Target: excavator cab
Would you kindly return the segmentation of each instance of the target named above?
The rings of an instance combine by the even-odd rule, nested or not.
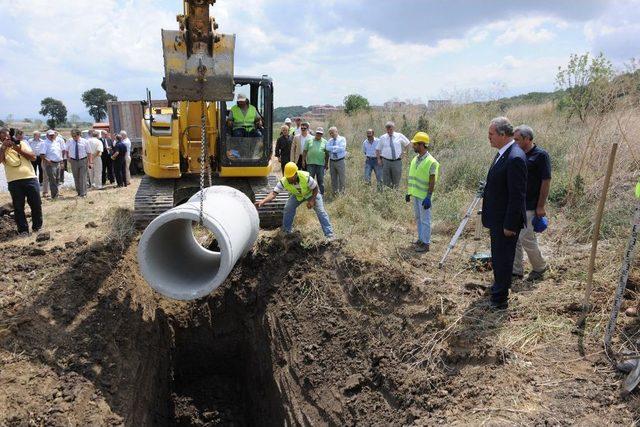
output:
[[[228,176],[234,168],[242,168],[246,175],[254,175],[251,171],[255,168],[263,169],[269,167],[272,154],[273,136],[273,82],[269,76],[260,77],[234,77],[235,93],[246,93],[249,103],[255,107],[261,120],[261,126],[256,129],[261,136],[250,136],[242,137],[232,136],[232,131],[229,127],[226,119],[229,115],[230,110],[235,103],[234,101],[220,102],[220,129],[216,158],[219,159],[220,176]],[[262,177],[268,174],[261,173]]]

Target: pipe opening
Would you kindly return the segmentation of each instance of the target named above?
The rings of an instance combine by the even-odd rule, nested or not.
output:
[[[164,294],[180,298],[192,295],[203,296],[211,291],[211,285],[217,277],[223,260],[223,252],[219,246],[219,239],[215,232],[195,222],[190,218],[172,218],[158,226],[154,233],[150,233],[147,245],[146,263],[151,276],[149,282],[159,291]]]

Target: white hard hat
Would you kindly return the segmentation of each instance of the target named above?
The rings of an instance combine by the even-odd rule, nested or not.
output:
[[[238,94],[237,97],[237,101],[240,102],[246,102],[248,100],[246,95],[242,94]]]
[[[291,124],[292,122],[293,121],[289,118],[286,118],[284,121],[285,124]]]

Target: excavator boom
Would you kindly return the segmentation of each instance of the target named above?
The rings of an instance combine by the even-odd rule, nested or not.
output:
[[[233,99],[234,81],[234,63],[235,35],[218,34],[215,18],[210,17],[209,6],[213,4],[216,0],[184,0],[184,14],[177,17],[180,27],[179,31],[162,30],[165,76],[164,87],[169,101],[227,101]]]

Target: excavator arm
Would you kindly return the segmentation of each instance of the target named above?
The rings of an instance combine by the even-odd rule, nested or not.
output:
[[[222,34],[217,32],[218,26],[214,18],[210,16],[210,5],[214,4],[216,0],[184,0],[184,14],[178,16],[177,19],[180,27],[178,31],[162,30],[165,75],[164,86],[168,101],[225,101],[233,99],[234,81],[234,63],[235,35]]]

